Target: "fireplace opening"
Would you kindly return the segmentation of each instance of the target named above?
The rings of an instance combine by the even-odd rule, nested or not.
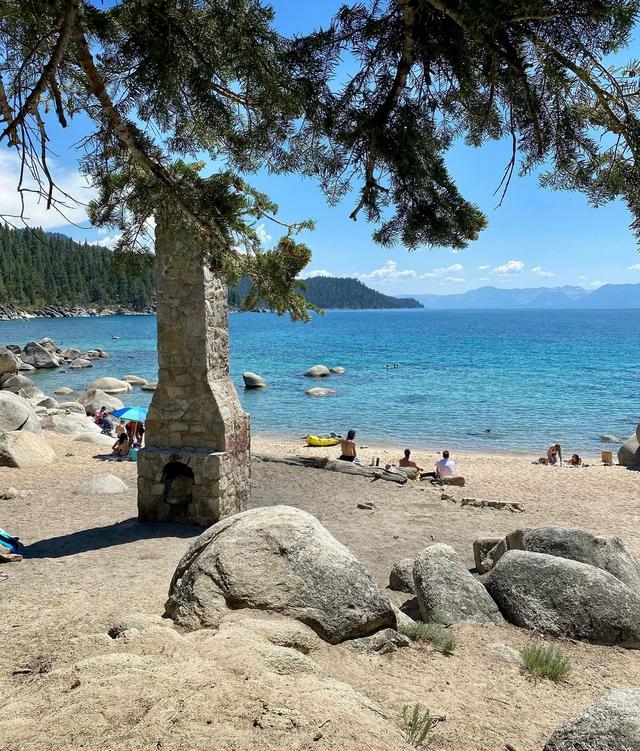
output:
[[[192,501],[192,495],[194,479],[194,474],[192,469],[184,463],[173,461],[164,466],[162,480],[164,487],[163,500],[174,508],[176,516],[180,516],[182,512],[186,512],[187,508]]]

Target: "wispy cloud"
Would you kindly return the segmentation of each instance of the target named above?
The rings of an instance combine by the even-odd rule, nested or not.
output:
[[[504,275],[511,275],[520,273],[524,270],[525,266],[524,262],[520,260],[510,260],[505,263],[501,265],[494,268],[493,273]]]
[[[477,268],[478,270],[483,271],[487,270],[490,268],[490,264],[484,264],[486,265],[481,265],[477,266]]]
[[[442,279],[440,283],[442,284],[451,283],[463,283],[467,280],[461,277],[456,277],[448,276],[443,278]]]
[[[549,278],[555,276],[555,273],[544,269],[540,266],[535,266],[537,267],[532,268],[532,272],[536,274],[541,277]]]

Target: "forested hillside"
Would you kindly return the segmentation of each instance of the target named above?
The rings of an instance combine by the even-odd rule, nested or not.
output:
[[[153,271],[151,263],[138,274],[114,267],[114,254],[109,249],[77,243],[63,234],[46,233],[41,230],[16,230],[0,224],[0,303],[28,307],[51,305],[71,306],[92,304],[97,305],[118,304],[139,309],[151,304],[155,298]]]

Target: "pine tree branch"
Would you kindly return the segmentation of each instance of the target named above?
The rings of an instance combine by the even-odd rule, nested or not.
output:
[[[58,66],[61,61],[73,32],[80,0],[67,0],[65,7],[60,20],[60,31],[50,58],[44,67],[39,79],[17,114],[0,135],[0,142],[13,131],[15,133],[19,125],[23,123],[28,114],[34,111],[43,92],[52,79]]]

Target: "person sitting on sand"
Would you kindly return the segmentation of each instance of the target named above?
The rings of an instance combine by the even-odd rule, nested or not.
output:
[[[547,463],[550,465],[554,465],[558,464],[562,467],[562,452],[560,444],[557,443],[550,446],[547,450]]]
[[[125,458],[129,455],[130,447],[127,434],[123,432],[119,436],[115,443],[113,444],[112,449],[112,456],[118,460]]]
[[[341,449],[341,455],[338,460],[353,462],[356,458],[356,447],[355,442],[356,432],[353,430],[349,430],[345,439],[342,439],[340,443]]]
[[[440,479],[446,476],[454,476],[455,462],[450,459],[450,455],[448,450],[444,450],[442,456],[442,458],[436,462],[436,476]]]
[[[578,467],[582,466],[583,462],[580,456],[579,455],[574,453],[571,457],[567,462],[568,467],[569,466],[578,466]]]
[[[410,453],[411,453],[409,449],[405,449],[403,458],[400,459],[398,465],[401,468],[412,468],[419,472],[423,470],[410,458]]]
[[[113,430],[113,424],[109,418],[108,411],[106,406],[101,406],[95,413],[94,418],[94,422],[101,428],[102,432],[106,434],[111,435]]]

